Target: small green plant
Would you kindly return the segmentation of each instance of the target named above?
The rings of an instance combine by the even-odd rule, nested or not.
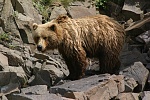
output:
[[[106,5],[109,0],[96,0],[96,7],[99,8],[106,9]]]
[[[107,8],[107,3],[110,1],[121,6],[122,6],[123,3],[124,5],[124,0],[96,0],[96,7],[102,9],[106,10]]]
[[[18,18],[18,12],[16,11],[15,10],[12,16],[16,18],[17,16]]]
[[[1,33],[0,35],[0,39],[1,41],[10,42],[11,40],[9,34],[5,33]]]
[[[76,0],[61,0],[61,2],[66,8],[69,4],[70,3],[74,1]]]
[[[10,33],[1,33],[0,36],[0,44],[2,44],[7,47],[11,49],[15,49],[17,47],[13,45],[12,44],[12,39]]]
[[[85,1],[83,0],[32,0],[33,2],[34,7],[35,5],[35,9],[36,7],[39,12],[40,12],[44,19],[44,21],[48,21],[49,17],[49,12],[50,14],[49,10],[49,6],[53,3],[55,2],[59,2],[65,7],[67,7],[68,6],[70,2],[77,1]]]

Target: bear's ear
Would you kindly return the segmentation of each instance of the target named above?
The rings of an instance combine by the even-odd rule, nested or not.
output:
[[[33,23],[33,25],[32,25],[34,30],[36,30],[38,26],[38,24],[37,23]]]
[[[56,26],[57,25],[53,24],[48,28],[52,31],[56,31]]]
[[[58,23],[65,22],[69,17],[66,15],[59,15],[57,19],[56,19]]]

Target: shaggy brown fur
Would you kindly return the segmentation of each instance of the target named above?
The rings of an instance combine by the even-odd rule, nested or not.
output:
[[[37,44],[42,46],[42,50],[40,51],[44,51],[50,49],[58,49],[59,51],[62,55],[65,60],[70,72],[69,78],[73,80],[81,78],[84,74],[87,65],[86,58],[89,57],[94,57],[99,58],[100,64],[100,73],[114,73],[116,69],[117,71],[120,64],[118,57],[123,45],[124,41],[125,34],[124,30],[121,25],[120,26],[117,22],[110,18],[104,15],[98,15],[96,16],[77,19],[71,19],[64,15],[60,15],[57,19],[53,20],[50,22],[41,25],[33,24],[33,28],[35,31],[34,35],[34,39]]]

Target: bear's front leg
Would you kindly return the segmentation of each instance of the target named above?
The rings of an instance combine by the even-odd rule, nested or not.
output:
[[[87,64],[86,59],[86,55],[85,51],[81,48],[77,47],[78,48],[75,48],[71,51],[73,52],[68,52],[67,54],[63,53],[65,54],[62,54],[64,59],[65,59],[65,61],[68,67],[70,73],[68,77],[66,78],[72,80],[76,80],[82,78],[84,75],[86,68]]]

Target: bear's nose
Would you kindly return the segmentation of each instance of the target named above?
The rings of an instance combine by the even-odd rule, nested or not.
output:
[[[37,45],[37,47],[38,51],[42,51],[42,46],[41,45]]]

